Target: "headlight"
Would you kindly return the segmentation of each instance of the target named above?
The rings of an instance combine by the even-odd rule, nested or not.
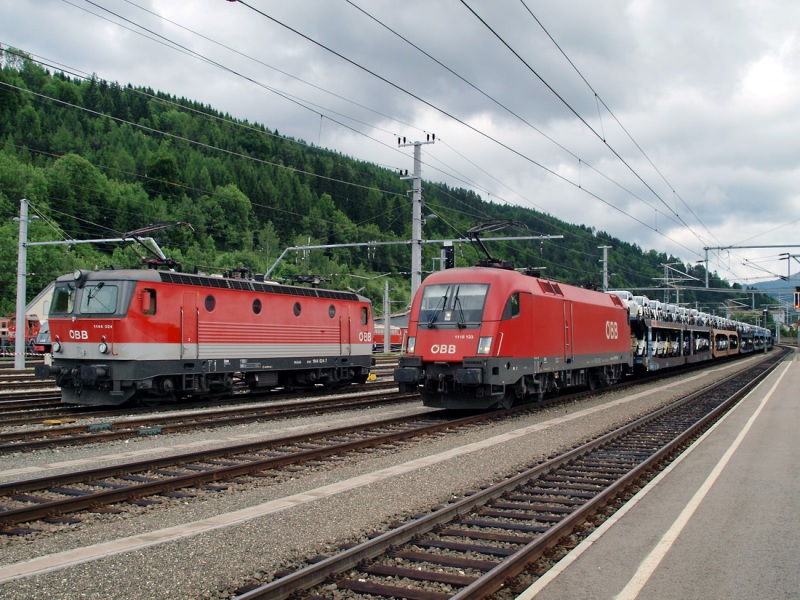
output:
[[[415,346],[416,340],[415,336],[412,336],[407,339],[406,349],[406,353],[409,354],[414,354],[415,350]]]
[[[106,342],[102,342],[98,345],[98,349],[100,353],[105,354],[108,352],[108,345]]]
[[[493,337],[481,337],[479,339],[477,351],[477,355],[486,355],[490,354],[491,350],[492,343]]]
[[[58,341],[54,341],[51,346],[51,349],[53,353],[57,353],[61,352],[62,348],[62,344]]]

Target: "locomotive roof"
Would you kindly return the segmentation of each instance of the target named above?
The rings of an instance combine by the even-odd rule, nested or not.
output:
[[[268,283],[247,279],[236,279],[147,269],[120,269],[122,270],[81,271],[83,277],[88,281],[102,281],[106,280],[129,281],[150,281],[218,289],[229,289],[298,296],[324,298],[341,300],[369,302],[368,299],[352,292],[295,286],[273,283]],[[75,281],[74,274],[58,277],[58,282]]]
[[[579,298],[583,301],[598,304],[613,304],[622,308],[622,303],[617,297],[594,290],[587,289],[534,276],[513,270],[476,266],[438,271],[428,276],[423,283],[440,283],[444,284],[457,282],[472,283],[487,283],[496,285],[502,288],[526,290],[536,295],[547,296],[558,296],[574,299]]]

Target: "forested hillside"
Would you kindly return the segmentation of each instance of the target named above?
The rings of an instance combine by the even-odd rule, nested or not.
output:
[[[29,241],[113,238],[155,223],[186,222],[192,227],[177,226],[153,234],[167,256],[181,262],[183,271],[244,266],[263,274],[287,246],[409,240],[411,232],[410,182],[399,179],[397,173],[283,136],[263,125],[238,120],[199,103],[160,92],[50,71],[9,48],[0,55],[0,257],[0,314],[14,313],[20,197],[29,199],[35,216],[29,227]],[[432,214],[423,229],[426,239],[462,238],[473,224],[492,219],[511,219],[524,225],[496,235],[564,235],[559,240],[494,243],[492,253],[517,265],[543,268],[546,277],[574,284],[601,283],[600,245],[614,247],[609,254],[610,286],[615,288],[652,287],[663,274],[662,264],[679,262],[673,257],[615,239],[585,224],[573,226],[529,209],[486,202],[473,192],[428,181],[424,182],[424,214]],[[330,279],[327,287],[361,289],[381,311],[384,277],[390,277],[395,310],[409,297],[410,247],[402,245],[289,253],[271,275],[285,281],[298,274],[315,274]],[[79,267],[92,268],[105,265],[136,266],[142,261],[131,249],[115,244],[34,246],[28,251],[29,299],[55,277]],[[457,266],[473,265],[480,256],[475,248],[462,243],[457,250]],[[430,270],[440,247],[423,244],[423,270]],[[683,267],[700,280],[705,277],[702,267]],[[727,287],[715,277],[713,287]]]

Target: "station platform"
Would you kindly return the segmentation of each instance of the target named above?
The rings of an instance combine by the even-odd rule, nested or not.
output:
[[[517,599],[545,600],[626,600],[800,599],[800,352],[795,351],[737,406],[629,502]]]

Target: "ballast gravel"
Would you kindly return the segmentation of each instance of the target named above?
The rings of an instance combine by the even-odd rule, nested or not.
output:
[[[0,536],[0,574],[4,567],[36,558],[190,523],[288,497],[420,459],[435,456],[540,423],[551,423],[546,428],[399,474],[226,527],[137,550],[117,554],[35,576],[0,583],[0,597],[5,600],[90,599],[217,599],[234,597],[235,589],[309,558],[334,552],[342,542],[359,540],[391,523],[428,510],[463,492],[491,483],[595,436],[747,366],[754,360],[749,358],[629,390],[611,390],[593,399],[557,406],[534,413],[419,441],[397,444],[394,448],[351,454],[339,462],[284,473],[273,482],[262,478],[247,484],[231,484],[225,491],[200,493],[196,498],[163,501],[156,506],[127,508],[119,515],[91,516],[78,525],[58,525],[34,536]],[[192,433],[164,435],[111,443],[0,457],[0,482],[18,480],[237,443],[253,439],[265,439],[426,411],[417,402],[407,405],[262,423]],[[593,407],[606,409],[571,418]]]

